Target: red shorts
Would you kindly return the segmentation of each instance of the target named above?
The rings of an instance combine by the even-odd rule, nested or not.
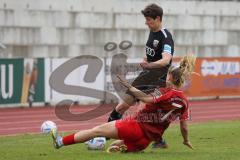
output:
[[[125,145],[127,146],[127,151],[130,152],[134,152],[144,150],[149,145],[151,141],[146,137],[137,121],[133,119],[134,120],[117,120],[115,124],[115,128],[116,127],[118,131],[118,135],[119,139],[123,140]]]

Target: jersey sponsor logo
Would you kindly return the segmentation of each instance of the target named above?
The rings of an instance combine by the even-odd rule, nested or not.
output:
[[[165,113],[166,112],[164,112],[160,109],[158,109],[157,112],[147,112],[149,113],[142,112],[138,114],[137,115],[136,120],[139,122],[156,123],[160,123],[165,122],[170,123],[178,118],[178,120],[181,116],[181,113],[180,112],[176,112],[175,113],[176,109],[169,110],[169,111]]]
[[[171,46],[166,44],[165,43],[163,51],[171,54]]]
[[[158,40],[154,40],[153,42],[153,46],[156,48],[158,46],[159,42]]]
[[[145,46],[146,52],[146,54],[152,57],[154,57],[155,53],[154,49],[151,48],[147,46]]]

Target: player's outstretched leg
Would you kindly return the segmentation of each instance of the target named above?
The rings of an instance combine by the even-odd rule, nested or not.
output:
[[[83,143],[93,138],[102,136],[111,138],[118,139],[118,132],[115,126],[115,121],[111,121],[113,122],[106,123],[95,127],[91,129],[79,131],[80,132],[75,133],[62,137],[59,135],[55,129],[52,129],[51,132],[52,137],[54,146],[57,149],[61,148],[60,147],[74,144],[79,143]]]

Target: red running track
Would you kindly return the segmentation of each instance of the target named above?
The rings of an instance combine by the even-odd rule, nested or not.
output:
[[[87,121],[64,121],[59,119],[55,114],[54,107],[37,107],[35,108],[12,108],[0,109],[0,135],[11,135],[31,133],[40,133],[40,127],[43,121],[47,120],[51,120],[57,123],[58,127],[60,131],[65,131],[78,130],[90,128],[99,124],[106,122],[108,113],[98,118]],[[190,101],[191,113],[191,123],[196,122],[220,121],[225,120],[240,120],[240,99],[229,99],[225,100],[218,100],[196,101]],[[93,106],[75,106],[71,111],[76,114],[82,113],[95,107]],[[134,111],[136,106],[132,106],[132,110]]]

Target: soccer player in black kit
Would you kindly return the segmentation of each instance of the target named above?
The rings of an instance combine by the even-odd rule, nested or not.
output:
[[[148,39],[145,48],[146,52],[146,56],[144,57],[143,62],[139,65],[144,69],[133,82],[132,85],[133,86],[146,93],[152,92],[155,88],[160,87],[165,87],[166,83],[166,79],[167,73],[172,61],[172,57],[174,52],[174,44],[171,33],[166,29],[162,27],[162,23],[163,9],[159,6],[155,4],[151,4],[147,6],[141,11],[145,18],[145,24],[149,27],[150,31]],[[123,99],[116,107],[112,112],[109,117],[108,121],[116,120],[121,118],[124,112],[137,101],[131,94],[128,90],[123,98]],[[167,146],[166,141],[162,140],[153,144],[153,147],[158,148],[166,148]]]

